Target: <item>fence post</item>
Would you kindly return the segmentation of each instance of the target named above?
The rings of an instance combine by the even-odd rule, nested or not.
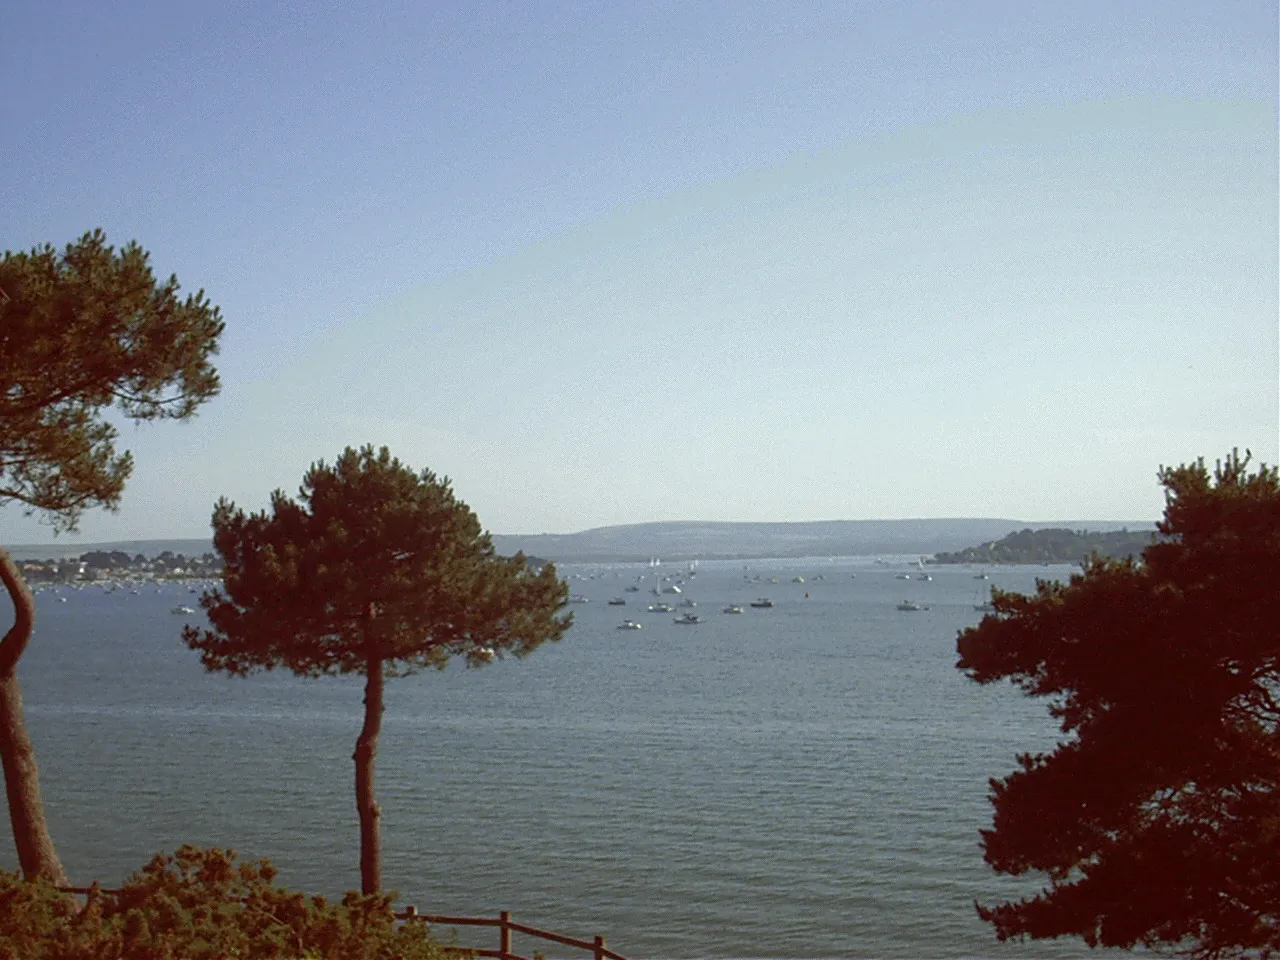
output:
[[[500,911],[500,932],[499,951],[503,960],[507,960],[512,951],[510,922],[511,916],[509,911]]]
[[[605,940],[603,936],[596,935],[594,939],[594,960],[605,960]]]

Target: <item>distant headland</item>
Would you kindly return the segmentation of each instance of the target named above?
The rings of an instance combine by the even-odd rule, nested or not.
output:
[[[933,560],[940,564],[999,564],[1078,563],[1095,554],[1101,557],[1120,558],[1140,555],[1156,536],[1153,529],[1106,531],[1075,530],[1058,527],[1033,530],[1029,528],[1013,532],[998,541],[990,541],[955,552],[937,552]]]

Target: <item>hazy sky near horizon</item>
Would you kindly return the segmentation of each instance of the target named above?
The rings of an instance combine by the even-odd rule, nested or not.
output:
[[[228,323],[218,361],[224,389],[191,423],[121,427],[137,464],[119,513],[90,512],[71,541],[204,536],[218,495],[261,509],[274,487],[294,492],[307,465],[359,443],[387,444],[405,463],[444,474],[494,533],[568,532],[608,524],[665,520],[794,520],[969,516],[1027,519],[1155,519],[1163,504],[1156,468],[1247,447],[1270,464],[1280,459],[1280,337],[1277,330],[1277,6],[1275,2],[565,3],[17,3],[0,35],[1,246],[13,250],[69,242],[93,226],[149,248],[156,272],[208,292]],[[51,532],[10,503],[0,510],[0,543],[45,543]]]

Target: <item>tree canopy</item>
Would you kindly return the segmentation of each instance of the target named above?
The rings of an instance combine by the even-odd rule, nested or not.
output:
[[[1008,678],[1029,695],[1047,698],[1066,738],[1052,753],[1019,756],[1017,771],[992,783],[993,827],[982,832],[986,861],[1000,873],[1045,873],[1049,885],[1034,897],[978,908],[1000,938],[1078,936],[1094,947],[1170,947],[1201,957],[1280,952],[1280,529],[1280,479],[1275,468],[1248,469],[1249,457],[1232,454],[1210,474],[1202,461],[1159,471],[1167,499],[1160,540],[1145,548],[1141,559],[1095,559],[1066,584],[1040,581],[1033,596],[996,592],[995,613],[958,636],[959,668],[981,684]]]
[[[447,479],[425,470],[418,474],[392,457],[387,448],[346,449],[331,467],[320,460],[306,473],[296,500],[278,490],[272,494],[270,511],[247,514],[227,500],[218,501],[213,516],[214,544],[225,563],[223,586],[201,597],[213,629],[185,628],[184,639],[208,670],[240,675],[280,667],[303,676],[355,673],[365,675],[365,719],[355,752],[357,808],[360,816],[362,887],[367,894],[381,889],[379,813],[373,794],[373,767],[383,708],[383,679],[426,667],[442,668],[455,656],[475,667],[508,654],[522,656],[563,635],[571,619],[561,612],[568,590],[550,565],[534,570],[522,555],[499,557],[472,510],[456,498]]]
[[[200,292],[179,300],[176,276],[157,284],[149,264],[149,255],[134,242],[117,251],[95,230],[58,252],[50,245],[0,256],[0,504],[16,501],[60,530],[74,529],[84,510],[95,505],[115,509],[133,465],[129,452],[116,451],[117,429],[106,417],[111,412],[132,420],[187,419],[220,388],[212,361],[224,326],[218,311]],[[16,667],[31,638],[35,602],[9,552],[0,548],[0,579],[14,604],[15,621],[0,643],[0,753],[15,844],[24,876],[66,881],[43,814],[34,749],[26,728]]]
[[[201,291],[180,300],[176,276],[157,284],[146,251],[133,242],[116,252],[100,230],[88,233],[59,253],[51,245],[19,253],[6,252],[0,260],[0,500],[15,500],[43,513],[57,528],[70,529],[88,506],[116,507],[133,464],[129,453],[116,451],[117,430],[103,415],[112,408],[132,420],[185,419],[219,390],[219,380],[211,361],[225,324]]]

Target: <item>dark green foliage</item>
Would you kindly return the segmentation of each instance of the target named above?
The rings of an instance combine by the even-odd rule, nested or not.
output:
[[[201,599],[213,630],[185,629],[184,638],[208,669],[241,675],[282,666],[304,676],[365,671],[371,653],[399,673],[426,666],[443,667],[455,655],[476,666],[486,661],[485,649],[519,656],[562,636],[570,621],[559,613],[568,593],[551,564],[535,571],[522,556],[499,558],[473,512],[454,496],[448,481],[425,470],[419,475],[382,450],[348,448],[332,467],[318,462],[305,475],[297,501],[276,490],[269,511],[247,515],[226,500],[218,502],[213,518],[215,547],[225,563],[224,586]]]
[[[96,230],[58,252],[51,246],[15,253],[6,251],[0,261],[0,501],[12,498],[46,514],[57,528],[73,528],[86,506],[115,506],[133,465],[129,454],[116,452],[117,429],[102,416],[112,407],[133,420],[186,419],[219,389],[218,377],[210,361],[224,326],[218,312],[200,292],[179,300],[177,278],[158,285],[152,273],[147,252],[133,242],[116,252]]]
[[[74,529],[84,510],[95,505],[115,509],[133,465],[129,452],[116,452],[117,431],[107,414],[134,420],[187,419],[220,388],[211,360],[224,324],[201,292],[180,301],[176,277],[157,285],[145,252],[134,242],[116,252],[96,230],[59,253],[51,246],[0,256],[0,504],[17,500],[29,513],[40,512],[56,530]],[[16,851],[26,877],[64,878],[43,814],[34,749],[25,725],[16,667],[32,636],[35,604],[12,558],[0,548],[0,579],[14,607],[14,623],[0,642],[0,755]]]
[[[981,684],[1009,678],[1029,695],[1047,697],[1067,739],[1053,753],[1019,756],[1019,770],[992,784],[993,828],[982,832],[986,859],[1000,873],[1044,872],[1050,883],[1037,897],[978,909],[1000,938],[1080,936],[1091,946],[1168,946],[1202,957],[1280,953],[1280,548],[1280,478],[1272,467],[1248,472],[1248,459],[1232,455],[1210,475],[1202,462],[1159,472],[1168,499],[1159,542],[1146,547],[1141,561],[1096,559],[1067,584],[1039,582],[1034,596],[995,593],[996,614],[959,635],[959,667]]]
[[[1012,532],[1003,538],[959,551],[936,553],[935,562],[941,564],[983,564],[1084,563],[1094,555],[1112,558],[1138,556],[1155,539],[1152,531],[1116,531],[1104,532],[1050,528],[1036,530],[1028,529]]]
[[[85,565],[86,569],[95,570],[107,570],[115,568],[128,568],[131,564],[130,556],[122,551],[91,551],[81,555],[80,559]]]
[[[130,878],[118,892],[93,894],[86,910],[45,881],[27,883],[12,874],[0,873],[0,960],[220,960],[231,957],[252,960],[442,960],[446,955],[422,923],[396,924],[390,895],[364,896],[349,892],[339,904],[274,886],[276,870],[266,861],[237,864],[235,852],[184,847],[170,857],[158,856]]]
[[[319,461],[305,475],[297,502],[276,490],[268,512],[247,515],[225,499],[217,504],[213,518],[215,548],[224,560],[223,588],[201,597],[213,629],[184,628],[184,642],[200,654],[204,668],[239,675],[282,667],[302,676],[355,673],[365,676],[364,723],[354,749],[356,806],[360,821],[361,888],[368,895],[381,889],[380,810],[374,798],[374,770],[384,704],[384,679],[428,666],[442,668],[455,656],[476,667],[509,653],[520,657],[563,635],[572,618],[561,614],[568,592],[551,565],[533,570],[521,555],[499,558],[473,512],[455,497],[448,482],[425,470],[419,475],[392,457],[387,449],[347,449],[331,467]]]

